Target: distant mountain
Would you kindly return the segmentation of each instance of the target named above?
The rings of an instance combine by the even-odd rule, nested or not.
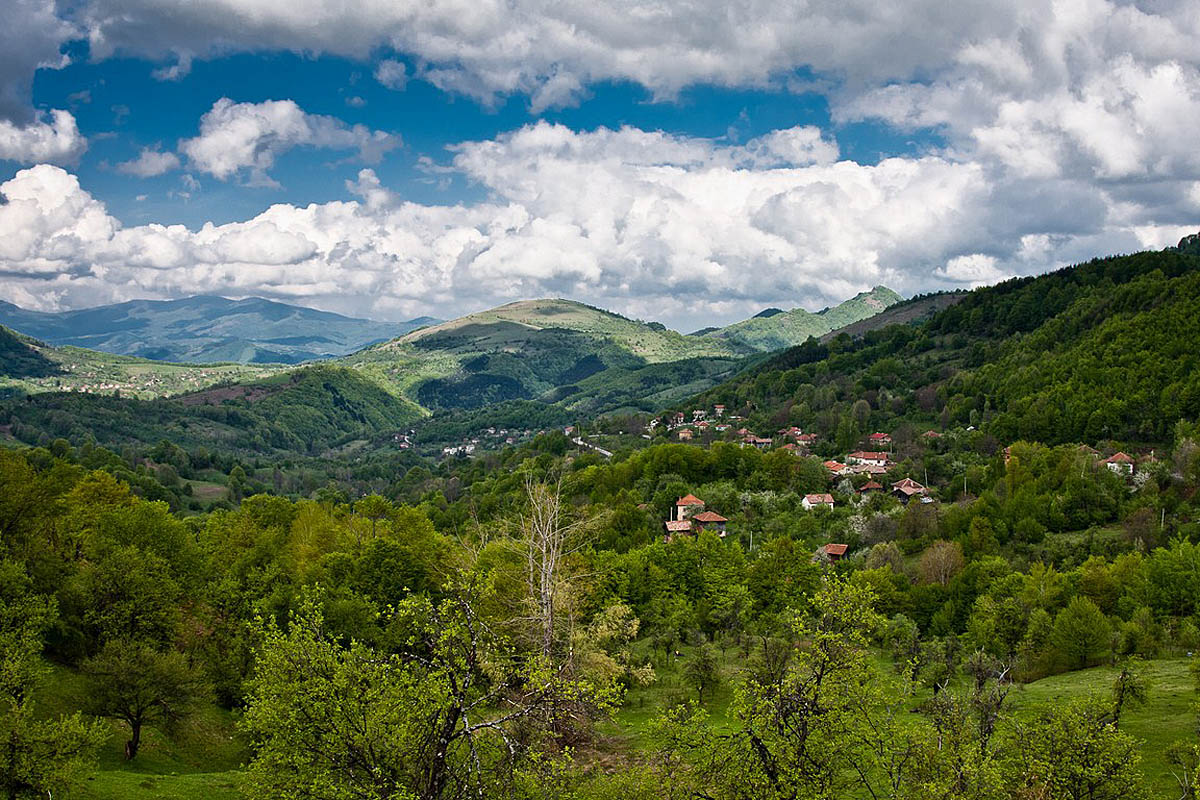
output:
[[[71,345],[105,352],[173,362],[296,363],[348,354],[374,343],[387,340],[439,320],[425,317],[399,323],[377,322],[256,298],[233,301],[222,297],[201,296],[169,301],[138,300],[112,305],[55,313],[31,311],[0,301],[0,323],[53,345]]]
[[[877,286],[870,291],[862,293],[836,306],[814,313],[801,308],[785,311],[775,308],[768,308],[751,318],[716,330],[703,333],[703,337],[722,340],[741,352],[768,352],[801,344],[810,337],[820,337],[828,333],[876,315],[904,299],[899,294],[883,286]]]

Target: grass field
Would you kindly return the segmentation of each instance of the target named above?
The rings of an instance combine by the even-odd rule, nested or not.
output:
[[[239,779],[248,754],[236,731],[235,714],[210,706],[170,738],[154,728],[145,731],[141,753],[132,764],[122,758],[127,729],[113,722],[112,735],[100,754],[99,769],[73,797],[89,800],[232,800],[239,797]],[[1146,706],[1126,710],[1121,727],[1141,742],[1142,768],[1152,797],[1171,798],[1179,796],[1176,784],[1164,755],[1170,743],[1196,735],[1196,693],[1184,658],[1146,661],[1142,669],[1151,689]],[[657,676],[652,686],[632,688],[614,719],[599,724],[595,746],[579,756],[593,769],[610,772],[643,760],[651,747],[650,724],[669,707],[682,702],[696,702],[696,690],[685,678],[684,669],[696,648],[680,644],[677,655],[643,649],[638,660],[652,659]],[[1095,694],[1106,695],[1119,669],[1109,666],[1058,675],[1015,687],[1009,697],[1017,714],[1051,704]],[[706,691],[703,705],[715,730],[732,726],[733,687],[746,660],[740,648],[717,649],[723,681],[710,693]],[[67,711],[77,707],[82,689],[76,676],[65,670],[55,670],[53,699],[46,703],[47,712]]]

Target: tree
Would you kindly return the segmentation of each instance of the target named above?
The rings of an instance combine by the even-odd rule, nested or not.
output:
[[[1112,714],[1114,727],[1119,727],[1121,715],[1126,706],[1138,706],[1143,705],[1147,702],[1149,689],[1148,684],[1140,669],[1141,665],[1137,659],[1129,659],[1124,663],[1120,672],[1114,680],[1112,687]]]
[[[1083,597],[1076,597],[1056,616],[1051,636],[1051,642],[1069,669],[1080,669],[1094,664],[1109,652],[1111,641],[1111,629],[1108,620],[1093,602]]]
[[[258,796],[379,800],[458,798],[500,788],[520,765],[525,764],[559,702],[580,701],[590,687],[564,678],[561,670],[549,669],[541,658],[526,658],[478,614],[489,590],[470,575],[453,586],[448,598],[437,604],[422,595],[405,598],[385,622],[400,637],[397,652],[386,652],[354,641],[344,645],[326,631],[315,598],[309,597],[284,632],[264,624],[257,673],[249,685],[248,708],[241,724],[255,747],[249,770],[249,786]]]
[[[1112,725],[1108,708],[1101,701],[1085,700],[1051,704],[1038,710],[1030,722],[1015,724],[1012,734],[1014,796],[1061,798],[1068,800],[1138,800],[1148,795],[1141,784],[1140,757],[1136,741]]]
[[[130,737],[125,746],[125,758],[132,761],[138,754],[145,725],[163,725],[168,731],[188,716],[204,693],[203,684],[181,654],[175,651],[161,652],[147,643],[128,640],[115,640],[107,643],[100,653],[80,666],[88,684],[87,704],[91,713],[122,721],[130,727]]]
[[[918,570],[924,581],[928,583],[937,583],[945,587],[955,575],[962,570],[964,563],[961,547],[955,542],[948,542],[943,540],[932,543],[922,554],[918,564]]]
[[[376,538],[378,522],[388,517],[394,509],[393,503],[380,495],[372,494],[362,498],[355,503],[354,509],[357,514],[369,520],[371,524],[371,540]]]
[[[705,643],[698,648],[695,654],[685,667],[685,678],[696,688],[699,702],[703,703],[705,690],[713,690],[719,682],[719,666],[715,650],[711,644]]]
[[[0,561],[0,794],[9,800],[51,797],[79,782],[93,767],[95,751],[106,737],[101,723],[85,721],[78,713],[49,719],[34,713],[34,701],[47,670],[41,658],[42,632],[56,616],[53,600],[29,594],[29,581],[14,563]]]

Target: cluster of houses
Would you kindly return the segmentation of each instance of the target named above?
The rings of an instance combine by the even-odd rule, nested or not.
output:
[[[504,446],[513,445],[526,441],[535,435],[545,431],[521,430],[511,430],[503,428],[489,427],[480,431],[475,435],[465,439],[460,442],[442,447],[442,453],[443,457],[471,456],[478,450],[498,449]],[[406,449],[402,443],[401,449]],[[410,447],[413,442],[409,441]]]
[[[727,518],[707,509],[705,502],[694,495],[689,493],[677,500],[670,513],[670,519],[664,521],[665,541],[669,542],[679,536],[698,536],[701,532],[708,530],[723,538],[726,534]]]

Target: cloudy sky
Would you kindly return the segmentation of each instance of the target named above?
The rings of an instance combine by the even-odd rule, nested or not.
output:
[[[1112,253],[1165,246],[1200,228],[1200,7],[1194,0],[1015,0],[909,0],[654,0],[6,0],[17,9],[0,29],[0,298],[48,311],[144,297],[256,295],[379,319],[456,315],[519,298],[563,295],[685,330],[741,318],[766,306],[819,308],[881,283],[907,294],[977,285]]]

